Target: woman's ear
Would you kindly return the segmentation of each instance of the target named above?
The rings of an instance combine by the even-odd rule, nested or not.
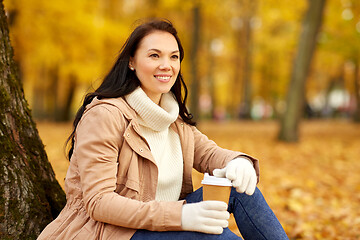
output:
[[[133,60],[134,59],[130,58],[129,63],[129,67],[133,72],[135,69],[133,66]]]

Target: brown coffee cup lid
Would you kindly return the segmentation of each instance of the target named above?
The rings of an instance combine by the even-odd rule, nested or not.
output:
[[[206,174],[205,172],[203,180],[202,179],[201,184],[208,185],[225,186],[232,186],[232,184],[230,180],[226,178],[219,178],[214,176],[210,176],[207,172]]]

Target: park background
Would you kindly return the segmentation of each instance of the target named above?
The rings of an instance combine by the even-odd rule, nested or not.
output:
[[[110,68],[128,35],[141,19],[149,17],[162,17],[170,19],[177,28],[185,50],[185,58],[182,64],[182,73],[190,91],[189,108],[197,118],[199,129],[223,147],[246,152],[260,159],[261,173],[260,188],[291,239],[360,239],[360,179],[359,175],[360,133],[357,98],[359,94],[360,2],[353,0],[327,0],[323,11],[322,24],[316,38],[316,47],[306,79],[304,108],[298,131],[298,139],[288,142],[279,140],[280,120],[285,113],[287,95],[301,38],[304,17],[309,8],[309,1],[241,0],[206,1],[166,0],[109,0],[87,1],[74,0],[70,3],[58,0],[5,0],[11,39],[25,94],[59,183],[63,186],[68,163],[65,156],[63,145],[71,130],[71,121],[85,93],[95,88]],[[195,172],[195,187],[199,186],[200,174]]]

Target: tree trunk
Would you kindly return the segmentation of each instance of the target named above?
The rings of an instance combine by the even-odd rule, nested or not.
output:
[[[33,84],[32,86],[33,94],[32,115],[35,119],[46,119],[47,115],[46,110],[46,106],[45,102],[47,90],[46,91],[46,86],[45,82],[47,82],[47,79],[46,70],[45,66],[42,66],[38,72],[38,76],[37,76],[43,84]]]
[[[251,118],[252,95],[252,81],[251,77],[252,71],[252,31],[253,31],[251,22],[254,18],[257,6],[257,0],[243,0],[238,2],[239,19],[238,20],[233,27],[235,28],[236,46],[236,53],[234,61],[234,80],[232,92],[234,101],[230,107],[230,114],[237,118],[243,118],[247,119]]]
[[[243,96],[242,86],[243,78],[244,74],[241,73],[244,71],[244,53],[245,49],[244,44],[244,30],[242,25],[242,21],[239,20],[235,26],[234,24],[235,44],[234,66],[234,76],[233,81],[231,85],[229,106],[227,110],[231,117],[237,119],[241,116],[241,107]]]
[[[61,113],[62,105],[60,100],[59,99],[59,92],[58,88],[59,80],[59,70],[57,65],[56,65],[52,67],[50,67],[47,71],[47,76],[50,84],[47,88],[46,93],[46,106],[45,111],[48,115],[47,118],[53,121],[59,121],[59,113]]]
[[[304,109],[305,89],[305,84],[316,43],[316,38],[322,22],[323,11],[326,0],[308,0],[308,9],[302,25],[302,32],[299,41],[299,45],[296,57],[294,62],[291,79],[288,92],[285,115],[283,117],[281,121],[281,126],[279,136],[280,141],[294,142],[298,140],[299,123]]]
[[[211,106],[210,111],[211,119],[214,119],[215,117],[215,110],[217,102],[216,103],[216,98],[215,81],[215,77],[214,79],[215,71],[215,61],[214,56],[210,56],[209,63],[208,77],[209,85],[209,93],[211,100]]]
[[[33,95],[32,112],[32,116],[36,119],[43,119],[45,118],[44,107],[44,95],[45,91],[44,91],[42,86],[37,85],[33,85],[32,87]]]
[[[251,15],[246,15],[243,20],[244,24],[244,45],[242,46],[244,49],[244,55],[242,77],[242,97],[240,111],[240,118],[251,119],[252,94],[251,70],[252,66],[252,31],[250,22],[252,17]],[[254,4],[253,0],[251,4]]]
[[[35,239],[44,227],[55,217],[56,217],[66,202],[64,193],[60,186],[56,180],[55,175],[47,158],[45,151],[30,113],[16,69],[13,58],[13,51],[10,42],[7,21],[3,5],[3,1],[0,0],[0,76],[0,143],[1,147],[0,156],[0,239]]]
[[[66,97],[65,99],[65,103],[62,109],[61,114],[62,112],[61,116],[60,121],[69,121],[71,118],[71,105],[73,101],[77,84],[76,77],[74,74],[70,74],[69,79],[69,84]]]
[[[190,98],[191,96],[190,103],[190,112],[193,114],[195,122],[199,114],[198,99],[199,101],[199,89],[198,66],[198,52],[200,37],[200,21],[201,17],[200,12],[200,7],[198,4],[194,6],[193,11],[193,28],[192,43],[190,55],[191,73],[191,79],[192,79],[190,87]]]
[[[243,57],[244,53],[243,52],[244,50],[243,43],[242,39],[244,34],[243,33],[239,26],[236,27],[240,29],[235,29],[234,33],[235,33],[236,44],[235,48],[234,65],[233,64],[234,71],[234,75],[233,82],[231,86],[231,95],[228,112],[232,118],[238,119],[240,116],[242,99],[242,95],[241,91],[242,87],[241,85],[242,77],[243,76],[242,71],[244,70],[243,65]]]
[[[360,78],[359,74],[360,74],[359,68],[360,70],[359,64],[359,60],[357,57],[355,60],[354,81],[355,96],[356,102],[356,109],[353,118],[355,122],[360,122]]]
[[[335,88],[338,84],[338,76],[334,76],[336,77],[331,77],[329,82],[328,83],[325,94],[325,102],[324,106],[322,110],[322,117],[328,118],[329,117],[333,117],[332,114],[333,114],[331,109],[330,102],[330,95],[331,93]]]

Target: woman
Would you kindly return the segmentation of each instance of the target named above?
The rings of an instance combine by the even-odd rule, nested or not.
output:
[[[99,88],[93,93],[88,94],[74,121],[74,130],[70,137],[71,147],[69,153],[70,165],[66,176],[65,187],[68,202],[58,217],[44,229],[38,239],[218,239],[241,239],[227,228],[228,224],[229,212],[233,212],[239,228],[245,239],[287,239],[282,227],[256,187],[259,171],[257,160],[243,153],[222,149],[197,130],[185,105],[187,94],[187,90],[180,72],[180,64],[184,56],[183,49],[175,29],[169,21],[161,20],[153,20],[137,27],[125,43],[117,60]],[[201,172],[213,173],[219,177],[226,177],[232,180],[233,186],[229,204],[218,201],[202,201],[202,189],[193,192],[192,183],[192,167]]]

